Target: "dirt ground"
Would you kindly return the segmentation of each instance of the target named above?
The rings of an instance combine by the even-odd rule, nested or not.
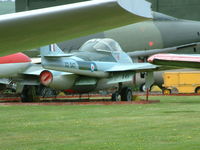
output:
[[[161,102],[157,100],[153,101],[152,100],[150,101],[140,100],[142,101],[133,101],[129,102],[123,101],[114,102],[110,101],[102,101],[94,102],[96,101],[90,102],[45,102],[35,103],[31,102],[33,103],[29,103],[13,102],[4,102],[0,103],[0,105],[23,105],[27,106],[30,105],[37,106],[42,105],[40,106],[47,105],[117,105],[121,104],[119,105],[126,104],[148,104],[157,103]]]

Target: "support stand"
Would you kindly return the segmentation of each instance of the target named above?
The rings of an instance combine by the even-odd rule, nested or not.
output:
[[[150,88],[154,82],[154,79],[153,72],[147,72],[145,77],[145,81],[146,93],[146,101],[150,100],[149,99],[149,94]]]
[[[150,100],[149,99],[149,88],[147,88],[146,93],[146,101]]]

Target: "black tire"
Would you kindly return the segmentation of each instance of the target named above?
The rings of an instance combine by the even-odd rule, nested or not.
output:
[[[36,86],[24,86],[23,90],[21,94],[21,101],[24,102],[32,102],[37,101],[36,98],[37,98],[36,91]]]
[[[146,90],[146,87],[144,82],[140,87],[140,91],[143,92],[147,91]]]
[[[128,87],[126,87],[122,89],[121,92],[121,100],[124,101],[132,101],[133,100],[132,89]]]
[[[141,93],[142,92],[146,92],[147,89],[146,88],[145,83],[141,85],[140,88]],[[152,84],[150,87],[149,91],[151,91],[152,87],[156,84]]]
[[[195,90],[196,95],[197,94],[200,94],[200,87],[197,87]]]
[[[162,90],[162,94],[165,95],[170,95],[172,92],[170,89],[164,88]]]
[[[39,93],[38,91],[38,95],[42,96],[43,97],[53,97],[57,96],[58,92],[55,90],[51,88],[45,87],[41,87]]]
[[[119,97],[119,93],[117,92],[116,92],[112,94],[111,100],[114,101],[120,101]]]

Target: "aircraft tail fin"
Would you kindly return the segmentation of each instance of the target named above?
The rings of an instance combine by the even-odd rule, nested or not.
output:
[[[40,55],[43,56],[54,56],[64,54],[64,53],[56,44],[52,44],[50,45],[44,46],[40,48]]]

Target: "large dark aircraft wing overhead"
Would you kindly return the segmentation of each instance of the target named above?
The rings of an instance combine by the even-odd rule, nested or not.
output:
[[[38,47],[45,45],[62,41],[98,32],[133,23],[138,22],[152,18],[151,9],[151,4],[145,0],[93,0],[89,1],[48,8],[47,8],[30,11],[23,12],[5,15],[0,16],[0,55],[4,55],[10,53]]]
[[[197,43],[191,43],[187,44],[174,47],[165,48],[161,49],[156,49],[141,51],[128,52],[128,55],[131,57],[144,57],[149,56],[160,53],[170,53],[178,51],[182,49],[189,48],[195,48],[200,46],[200,42],[195,42]]]
[[[180,54],[157,54],[155,55],[154,55],[148,58],[148,62],[152,63],[156,65],[160,65],[169,66],[185,68],[200,68],[200,55],[192,55],[192,54],[190,55],[186,54],[188,55]]]

